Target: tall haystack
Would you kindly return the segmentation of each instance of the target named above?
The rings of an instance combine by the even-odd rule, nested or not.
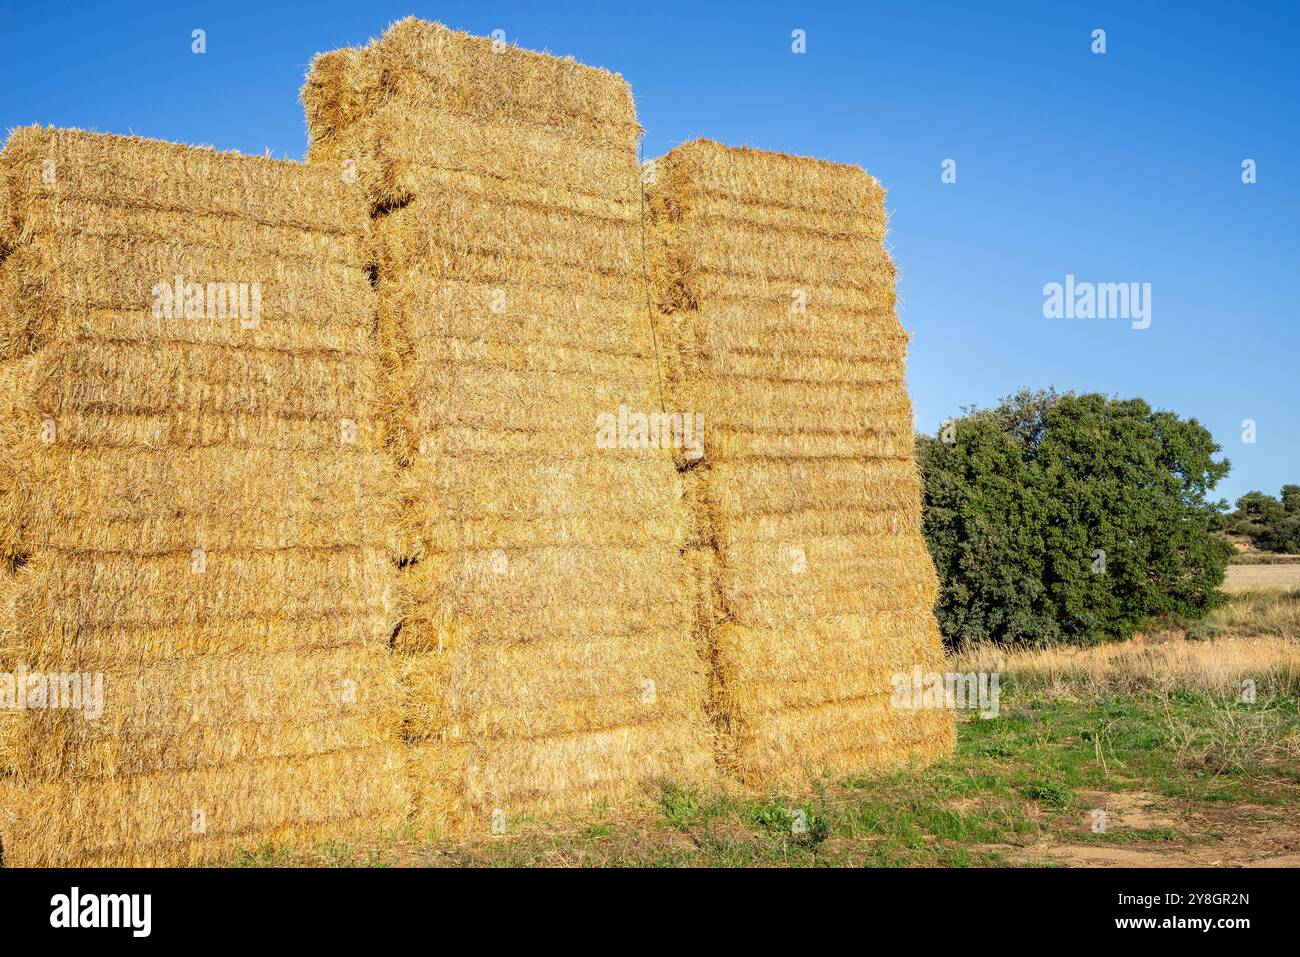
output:
[[[724,763],[749,783],[935,755],[951,747],[955,734],[950,711],[904,709],[891,704],[894,675],[945,671],[934,615],[935,573],[921,533],[920,486],[913,455],[913,421],[903,371],[907,337],[894,313],[895,269],[884,247],[886,220],[881,186],[858,168],[696,140],[655,161],[651,203],[651,279],[672,361],[667,373],[671,405],[706,415],[706,454],[688,470],[688,487],[698,532],[689,552],[704,582],[698,627],[712,654],[713,703]]]
[[[601,441],[600,418],[661,410],[654,344],[643,284],[637,126],[630,90],[620,76],[408,18],[364,49],[336,51],[316,58],[303,93],[311,136],[310,161],[356,174],[371,198],[389,448],[403,469],[403,585],[410,604],[396,643],[406,662],[405,728],[418,815],[442,827],[487,829],[495,818],[616,798],[656,777],[699,778],[710,772],[705,669],[691,630],[691,583],[681,550],[687,533],[681,486],[669,448],[630,448]]]
[[[365,244],[369,211],[359,188],[332,170],[127,137],[28,127],[14,132],[0,158],[6,213],[0,221],[0,403],[6,407],[0,439],[0,672],[27,674],[28,690],[47,690],[0,723],[0,836],[8,864],[185,864],[220,858],[235,847],[368,833],[400,824],[408,812],[398,731],[400,687],[388,643],[399,617],[390,542],[393,480],[377,419],[377,349]]]

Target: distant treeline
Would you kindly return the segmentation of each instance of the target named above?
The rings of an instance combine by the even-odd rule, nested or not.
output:
[[[1300,485],[1289,484],[1282,486],[1279,499],[1257,491],[1251,491],[1237,500],[1235,510],[1226,517],[1226,531],[1248,538],[1256,548],[1267,551],[1290,554],[1300,554]]]

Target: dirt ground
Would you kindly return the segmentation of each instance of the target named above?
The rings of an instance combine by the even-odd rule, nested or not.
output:
[[[1242,804],[1190,804],[1143,792],[1091,793],[1085,796],[1107,811],[1107,829],[1113,836],[1121,837],[1129,830],[1174,829],[1184,835],[1172,840],[1113,843],[1040,843],[1023,846],[1008,844],[983,845],[980,849],[1001,853],[1013,864],[1051,864],[1074,867],[1300,867],[1300,828],[1294,818],[1294,809]]]

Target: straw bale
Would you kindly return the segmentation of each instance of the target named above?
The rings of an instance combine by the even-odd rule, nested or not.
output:
[[[925,603],[909,607],[886,609],[866,615],[833,615],[795,625],[755,628],[728,622],[719,627],[716,639],[718,659],[730,690],[729,695],[742,719],[787,709],[816,707],[824,703],[892,693],[891,675],[911,672],[917,656],[933,638],[932,628],[925,621]],[[871,662],[871,669],[863,669],[863,660]]]
[[[206,550],[198,567],[193,549],[156,555],[47,550],[21,569],[25,577],[17,611],[20,628],[26,616],[39,617],[42,622],[85,626],[184,624],[275,615],[287,620],[323,617],[328,614],[362,614],[391,600],[390,559],[385,549],[340,547],[317,549],[296,548],[280,550]]]
[[[192,414],[203,412],[273,416],[301,421],[327,420],[336,425],[343,418],[364,418],[375,392],[373,363],[357,355],[214,347],[203,344],[158,344],[145,352],[133,343],[76,342],[47,355],[37,367],[31,395],[33,404],[56,417],[64,411],[83,410],[116,415],[139,415],[165,411]]]
[[[225,617],[197,622],[170,623],[146,625],[114,622],[98,625],[38,620],[27,614],[14,634],[14,655],[19,662],[60,653],[60,649],[73,649],[88,660],[110,658],[126,646],[141,658],[167,660],[233,657],[255,650],[267,654],[296,652],[313,653],[352,647],[386,646],[402,618],[397,602],[390,600],[360,612],[330,612],[314,615],[301,613],[290,618],[276,613]]]
[[[160,772],[72,783],[63,781],[24,785],[5,841],[6,863],[18,866],[188,866],[229,860],[238,849],[254,850],[267,843],[298,845],[400,827],[407,813],[400,752],[392,747],[346,749],[316,755],[234,762],[211,768]]]
[[[386,216],[376,232],[378,265],[382,273],[391,273],[414,261],[434,262],[447,275],[463,275],[462,262],[502,260],[588,269],[596,273],[615,274],[631,272],[639,249],[628,242],[630,230],[636,223],[631,217],[609,218],[560,210],[537,202],[511,201],[497,191],[484,195],[446,189],[423,195]]]
[[[410,503],[401,517],[417,529],[448,521],[545,522],[582,522],[591,529],[637,521],[672,530],[678,524],[681,489],[673,474],[665,471],[663,457],[652,455],[650,450],[618,458],[594,449],[581,456],[550,455],[529,449],[529,459],[514,463],[508,478],[492,479],[494,470],[512,465],[511,460],[517,453],[510,448],[469,452],[454,446],[456,456],[447,455],[448,446],[430,440],[425,447],[430,451],[404,473]],[[619,489],[617,498],[607,497],[606,489]],[[549,445],[549,441],[534,441],[533,447]]]
[[[381,42],[370,45],[365,52],[374,59],[380,83],[391,91],[391,98],[427,109],[455,109],[493,121],[503,118],[607,131],[615,141],[629,142],[639,133],[630,88],[620,75],[565,59],[507,44],[495,45],[492,39],[452,31],[440,24],[408,17],[391,25]]]
[[[686,534],[680,484],[664,451],[636,450],[619,455],[617,450],[591,450],[591,433],[583,437],[581,431],[494,433],[486,427],[443,430],[423,437],[411,467],[404,470],[400,488],[401,510],[397,521],[405,536],[424,539],[429,550],[455,547],[457,534],[463,547],[473,549],[476,538],[501,548],[555,545],[584,546],[623,543],[650,547],[660,542],[679,543]],[[569,455],[569,446],[589,446]]]
[[[23,459],[36,460],[72,449],[107,448],[150,450],[228,447],[247,449],[333,451],[337,461],[354,461],[357,468],[366,468],[365,458],[383,446],[373,360],[364,354],[226,348],[195,344],[146,344],[75,339],[39,353],[23,366],[28,379],[14,406],[14,441]],[[235,458],[229,468],[241,467]]]
[[[0,362],[0,568],[6,568],[22,556],[22,488],[19,482],[20,469],[24,460],[19,450],[22,428],[19,423],[23,397],[28,388],[33,363],[29,361]]]
[[[720,308],[752,306],[756,312],[781,309],[789,313],[794,290],[802,290],[805,301],[817,303],[819,315],[809,321],[808,330],[812,339],[804,348],[813,347],[819,352],[834,352],[834,332],[829,320],[834,317],[872,321],[891,315],[869,299],[865,300],[859,290],[833,281],[797,275],[785,270],[769,276],[700,269],[678,272],[679,264],[671,258],[660,260],[661,251],[650,261],[655,274],[662,278],[657,296],[662,308],[679,310],[701,301],[716,303]],[[898,332],[888,326],[871,337],[892,340]],[[879,283],[872,291],[879,296],[892,292],[892,288]],[[847,342],[858,341],[862,336],[851,331],[846,332]],[[657,209],[652,215],[663,215]],[[658,189],[666,188],[661,181]]]
[[[116,449],[185,449],[221,447],[249,450],[295,450],[304,452],[338,449],[343,456],[362,456],[383,446],[383,434],[373,420],[341,421],[299,420],[268,415],[248,415],[205,412],[197,414],[170,412],[159,414],[119,415],[74,411],[59,415],[55,421],[57,440],[54,444],[62,447]],[[29,443],[38,442],[45,417],[39,417],[23,439]]]
[[[740,543],[801,541],[822,536],[838,534],[862,536],[873,540],[877,537],[920,532],[921,518],[918,510],[885,510],[852,505],[845,507],[811,508],[776,514],[730,514],[715,528],[717,545],[721,548]]]
[[[719,197],[743,202],[748,212],[742,217],[744,226],[752,226],[756,209],[789,211],[798,229],[813,230],[818,226],[804,216],[808,213],[825,213],[862,222],[869,238],[883,243],[887,221],[884,209],[884,188],[859,167],[745,147],[731,147],[701,139],[683,145],[656,161],[659,170],[689,185],[689,191],[676,189],[656,194],[656,199],[675,211],[675,219],[708,214],[699,210],[699,202]]]
[[[263,323],[253,332],[230,320],[187,320],[180,322],[154,317],[151,308],[128,309],[83,305],[78,307],[75,322],[66,324],[67,334],[61,342],[103,342],[113,344],[130,344],[150,348],[167,344],[231,347],[250,352],[293,352],[303,355],[334,353],[365,359],[374,355],[375,331],[372,321],[359,314],[324,323],[312,316],[300,314],[279,316],[274,323]],[[50,307],[57,311],[72,308],[60,299]],[[0,283],[4,282],[4,271],[0,269]],[[249,339],[255,335],[256,345]]]
[[[882,601],[888,595],[873,587],[890,581],[893,575],[903,574],[898,588],[907,589],[915,583],[923,596],[933,591],[933,575],[920,571],[908,574],[929,554],[923,539],[913,533],[873,538],[850,536],[801,539],[799,543],[783,542],[742,543],[726,548],[721,557],[729,572],[723,584],[734,604],[739,604],[746,599],[787,598],[835,591],[858,592],[869,586]],[[931,603],[938,594],[930,594],[930,601],[922,601],[922,608]]]
[[[772,460],[757,459],[717,462],[711,469],[716,507],[725,516],[787,513],[807,509],[851,506],[920,514],[920,480],[914,464],[907,459],[847,460],[840,458],[787,458]],[[711,451],[706,439],[706,457]]]
[[[564,606],[529,609],[525,618],[517,608],[492,608],[469,616],[451,602],[421,601],[414,593],[408,597],[409,607],[393,645],[401,652],[440,650],[444,654],[504,635],[513,640],[525,640],[533,636],[542,636],[546,639],[581,639],[615,630],[627,634],[646,634],[681,627],[683,620],[689,621],[693,610],[690,603],[695,588],[689,583],[670,603],[657,605],[642,604],[629,610],[627,601],[589,599],[588,604],[578,607]],[[674,665],[693,668],[696,662],[688,661]]]
[[[885,217],[881,185],[857,168],[696,141],[659,158],[650,199],[649,253],[653,291],[671,357],[664,370],[672,403],[704,412],[708,425],[705,453],[685,487],[692,511],[692,565],[700,581],[695,629],[710,653],[712,706],[722,764],[748,784],[935,755],[952,746],[953,724],[949,711],[913,712],[889,706],[894,673],[943,669],[943,656],[932,609],[938,586],[920,527],[920,480],[913,460],[912,411],[902,374],[907,337],[893,312],[895,270],[884,247]]]
[[[495,468],[511,460],[526,467],[535,461],[543,469],[548,462],[571,462],[574,466],[591,467],[599,454],[612,463],[616,458],[628,468],[664,471],[663,487],[675,491],[681,480],[672,474],[669,449],[632,447],[617,450],[620,454],[616,456],[608,455],[615,450],[596,447],[593,441],[597,423],[593,411],[590,433],[568,427],[560,430],[495,430],[488,428],[465,428],[433,423],[413,423],[409,451],[405,445],[400,450],[407,454],[407,468],[411,471],[434,466],[438,458],[464,457],[477,460],[483,467]],[[612,496],[607,508],[618,510],[617,496]]]
[[[219,659],[159,660],[139,669],[139,659],[120,655],[102,660],[78,654],[69,662],[61,652],[31,668],[102,676],[102,714],[50,709],[32,711],[27,717],[26,739],[19,760],[27,781],[110,777],[217,766],[239,760],[323,753],[348,748],[376,746],[393,741],[398,729],[398,687],[388,648],[346,648],[323,652],[268,655],[253,653]]]
[[[700,191],[690,198],[690,214],[693,219],[714,224],[736,223],[742,228],[751,230],[764,229],[794,233],[806,233],[864,243],[879,242],[886,224],[876,215],[852,208],[818,208],[807,204],[808,195],[788,196],[778,203],[725,195],[720,192]],[[673,202],[665,197],[665,203]]]
[[[18,588],[15,564],[8,558],[0,557],[0,673],[13,674],[22,660],[14,616],[14,601]],[[0,710],[0,789],[4,788],[7,780],[15,775],[19,766],[19,751],[23,742],[22,712]],[[0,844],[3,844],[4,823],[3,818],[4,801],[0,800]],[[5,796],[0,790],[0,798]]]
[[[73,550],[159,554],[193,547],[275,549],[296,547],[381,546],[393,513],[391,473],[379,455],[344,457],[334,452],[290,452],[217,448],[169,450],[59,448],[29,461],[21,487],[21,533],[27,550],[55,543]]]
[[[574,302],[596,299],[617,302],[637,309],[623,308],[609,321],[621,324],[629,322],[634,314],[641,325],[646,323],[644,288],[639,272],[602,273],[577,265],[537,257],[461,256],[454,274],[435,259],[406,265],[400,272],[379,274],[379,293],[383,299],[402,294],[400,287],[434,282],[441,286],[470,285],[488,293],[479,303],[468,303],[470,314],[437,319],[432,309],[426,312],[426,322],[444,321],[463,322],[485,309],[491,316],[492,296],[505,303],[506,309],[498,320],[484,317],[486,322],[516,325],[524,318],[569,332],[571,342],[591,341],[585,334],[589,326],[596,323],[596,315],[557,316],[550,310],[543,308],[525,310],[520,307],[531,296],[554,296]],[[376,231],[382,233],[387,214]],[[629,230],[629,242],[635,241],[635,235]],[[386,312],[385,304],[381,302],[381,316]]]
[[[460,248],[454,257],[444,262],[442,256],[421,260],[405,267],[389,262],[387,269],[380,270],[381,287],[385,281],[433,280],[440,283],[458,281],[478,284],[494,291],[500,289],[507,302],[534,289],[572,295],[576,292],[598,297],[640,303],[638,313],[642,325],[646,322],[644,300],[639,271],[599,271],[590,269],[585,263],[547,257],[543,249],[506,254],[490,249],[483,251]],[[389,213],[376,231],[381,234],[386,230],[382,224],[394,214]],[[634,240],[634,234],[628,231],[629,244]]]
[[[74,236],[111,244],[127,240],[173,243],[179,238],[238,252],[242,257],[254,259],[277,258],[308,266],[325,263],[355,265],[365,256],[365,237],[359,233],[334,233],[234,219],[226,215],[114,205],[111,197],[84,199],[39,195],[28,198],[19,211],[26,241],[45,236]]]
[[[897,351],[887,349],[884,344],[876,346],[874,356],[859,358],[789,352],[775,353],[752,346],[735,348],[717,344],[716,339],[711,339],[709,353],[715,378],[771,382],[783,384],[808,384],[859,386],[897,382],[897,363],[902,361],[902,343]],[[714,313],[708,329],[715,332],[721,324]]]
[[[429,520],[402,541],[418,540],[421,544],[414,550],[420,555],[457,548],[475,551],[533,549],[550,545],[623,548],[630,548],[645,544],[671,544],[678,547],[687,539],[687,529],[680,521],[662,516],[613,521],[602,515],[595,514],[588,516],[510,520],[491,517],[479,519]]]
[[[520,431],[575,432],[586,435],[594,448],[597,436],[597,416],[602,413],[617,415],[620,405],[645,414],[659,409],[644,401],[647,397],[643,381],[629,378],[609,380],[587,376],[535,375],[467,366],[456,370],[429,368],[417,380],[427,388],[419,392],[411,403],[416,421],[461,429],[475,428]],[[629,454],[621,449],[608,449],[611,455]]]
[[[12,200],[12,191],[7,159],[0,153],[0,261],[5,256],[15,241],[18,228],[19,219]]]
[[[419,367],[446,367],[483,369],[544,376],[582,376],[610,380],[626,380],[628,359],[644,361],[649,356],[625,351],[604,351],[582,345],[542,344],[535,341],[510,341],[484,335],[468,337],[449,334],[415,341],[412,361]],[[633,384],[639,388],[643,384],[638,378]]]
[[[382,39],[362,49],[344,49],[315,57],[303,94],[312,146],[335,146],[348,138],[354,127],[370,125],[379,107],[388,102],[406,104],[417,115],[443,116],[458,126],[475,123],[542,127],[564,133],[569,144],[577,137],[625,146],[639,135],[630,89],[620,76],[578,63],[449,30],[443,26],[409,17],[392,24]],[[308,157],[314,161],[334,159],[334,154],[319,150]]]
[[[705,283],[714,278],[742,283],[752,280],[766,287],[785,281],[788,288],[798,288],[797,284],[814,278],[818,286],[829,287],[847,294],[880,293],[893,283],[893,269],[887,253],[878,243],[874,248],[856,243],[851,245],[838,237],[826,239],[806,234],[777,238],[765,230],[745,230],[733,222],[700,225],[692,234],[693,243],[684,254],[691,254],[694,266],[693,274]]]
[[[678,546],[672,543],[637,548],[549,546],[511,551],[432,553],[410,567],[407,583],[416,602],[426,600],[471,617],[491,611],[512,611],[518,618],[518,630],[532,633],[533,613],[554,605],[572,608],[582,607],[588,601],[601,607],[624,609],[630,614],[659,605],[672,605],[687,589]]]
[[[467,646],[464,654],[424,652],[407,657],[407,735],[414,739],[440,738],[482,742],[519,737],[543,738],[673,717],[687,722],[695,716],[703,690],[703,668],[685,674],[672,668],[675,660],[695,654],[690,629],[683,627],[675,631],[662,630],[511,642],[501,635]]]
[[[363,53],[359,48],[344,48],[318,53],[313,58],[300,97],[305,109],[309,138],[308,164],[323,168],[336,156],[346,152],[340,145],[365,109],[368,95],[358,61]]]
[[[232,220],[355,237],[363,226],[363,197],[332,169],[131,136],[100,134],[71,129],[31,126],[13,130],[4,149],[10,172],[11,202],[20,209],[38,197],[106,202],[125,208],[227,216]]]
[[[885,694],[765,713],[761,722],[740,726],[734,733],[733,746],[728,755],[742,781],[753,786],[789,776],[792,768],[815,773],[854,773],[873,766],[933,760],[951,752],[954,735],[952,713],[943,709],[913,710],[890,707],[890,695]]]
[[[898,429],[887,435],[873,429],[840,429],[828,428],[791,433],[714,424],[707,429],[708,454],[713,461],[721,462],[746,460],[770,462],[793,459],[814,460],[842,459],[859,461],[866,460],[892,461],[912,453],[914,438],[899,434]]]
[[[912,424],[910,407],[905,399],[902,382],[850,387],[833,384],[822,386],[804,383],[754,382],[733,379],[725,382],[725,386],[700,380],[688,381],[681,386],[682,402],[689,408],[698,408],[706,399],[717,418],[733,428],[779,432],[819,431],[837,426],[847,432],[870,428],[893,438],[910,435]]]
[[[382,132],[383,143],[391,145],[375,169],[376,187],[387,196],[418,196],[448,186],[537,205],[625,219],[640,219],[638,184],[626,176],[629,163],[636,163],[635,142],[582,139],[582,150],[572,150],[574,131],[572,127],[540,126],[526,118],[503,117],[486,123],[465,117],[454,122],[437,122],[430,113],[415,112],[404,102],[388,102],[378,107],[368,123]]]
[[[243,284],[251,318],[254,285],[260,296],[260,309],[254,326],[229,310],[221,320],[209,312],[193,317],[164,318],[155,323],[160,329],[227,325],[240,328],[248,345],[258,345],[260,332],[284,318],[310,318],[319,325],[353,325],[373,294],[362,268],[325,262],[308,264],[299,260],[239,256],[222,247],[177,241],[160,241],[132,236],[109,241],[73,234],[53,236],[39,236],[17,247],[3,263],[8,280],[6,295],[22,306],[19,331],[5,329],[6,341],[16,342],[15,356],[54,344],[81,326],[87,309],[115,310],[132,313],[153,312],[155,302],[166,304],[154,287],[175,284],[177,275],[203,289],[205,307],[207,288]]]
[[[575,810],[603,801],[616,805],[639,793],[646,784],[659,780],[704,780],[712,774],[712,759],[698,720],[667,720],[545,738],[517,737],[476,744],[433,741],[416,744],[408,750],[415,819],[448,830],[489,832],[494,811],[502,811],[510,818]]]
[[[390,338],[404,341],[410,348],[441,349],[471,342],[503,347],[523,347],[531,355],[552,355],[562,348],[630,364],[654,360],[653,343],[647,336],[628,336],[628,327],[645,319],[645,295],[625,281],[622,295],[600,295],[587,284],[552,285],[553,274],[527,270],[513,281],[508,291],[503,286],[454,278],[433,278],[428,270],[410,269],[395,277],[381,276],[380,320]],[[451,340],[445,348],[440,341]]]

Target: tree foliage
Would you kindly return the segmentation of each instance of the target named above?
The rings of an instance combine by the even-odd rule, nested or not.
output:
[[[1119,400],[1100,395],[1022,391],[989,410],[972,409],[933,437],[918,436],[918,456],[924,476],[924,530],[942,585],[936,613],[949,642],[981,640],[1022,643],[1089,642],[1125,638],[1163,613],[1199,617],[1224,599],[1219,589],[1231,547],[1210,533],[1222,522],[1222,504],[1207,498],[1230,468],[1208,431],[1196,421],[1153,409],[1142,399]]]

